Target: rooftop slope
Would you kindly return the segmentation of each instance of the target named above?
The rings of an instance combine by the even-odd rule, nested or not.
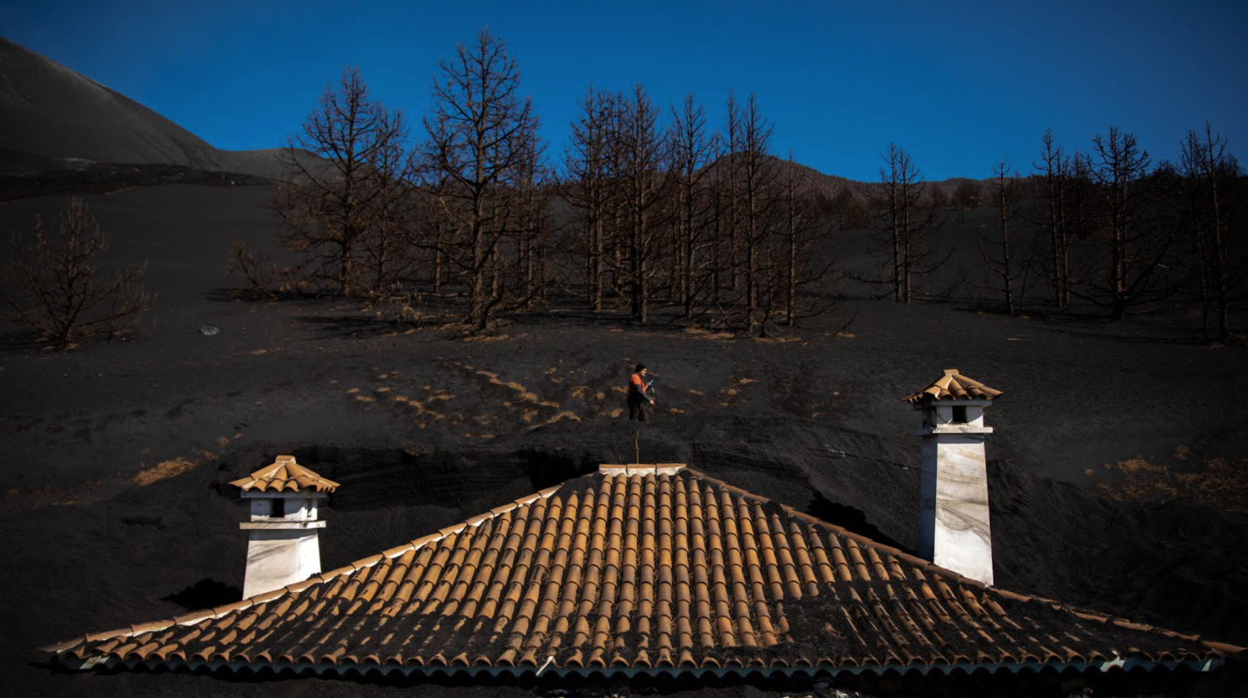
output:
[[[713,670],[717,673],[849,671],[988,669],[1065,665],[1079,668],[1186,663],[1203,668],[1237,649],[988,587],[691,470],[667,467],[576,479],[310,580],[224,607],[90,635],[48,649],[72,665],[212,665],[332,670],[536,672],[577,673],[620,670],[637,673]]]
[[[53,61],[0,36],[0,174],[18,174],[82,167],[90,163],[167,164],[208,171],[229,171],[273,177],[280,171],[276,150],[242,151],[221,151],[156,112]]]

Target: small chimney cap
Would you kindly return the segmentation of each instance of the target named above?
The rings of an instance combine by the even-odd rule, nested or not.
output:
[[[254,491],[279,493],[284,492],[306,492],[329,493],[335,491],[339,484],[321,476],[317,473],[297,463],[295,457],[290,455],[279,455],[273,463],[253,472],[248,476],[228,483],[245,491]]]
[[[931,384],[917,392],[902,398],[903,402],[914,404],[924,402],[946,400],[994,400],[1003,395],[1002,391],[989,387],[978,381],[962,374],[956,368],[944,369],[943,375]]]

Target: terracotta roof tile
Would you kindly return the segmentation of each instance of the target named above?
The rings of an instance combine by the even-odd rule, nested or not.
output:
[[[745,672],[763,668],[835,670],[862,668],[1085,663],[1124,660],[1205,662],[1242,649],[1066,607],[1056,602],[995,589],[689,469],[630,470],[585,476],[284,589],[207,611],[87,636],[48,648],[63,659],[131,661],[158,664],[198,661],[240,662],[255,667],[299,664],[399,668],[509,667],[532,672],[544,664],[557,670],[715,668]]]
[[[977,381],[959,373],[957,369],[945,369],[944,375],[928,386],[917,392],[902,398],[902,401],[914,404],[924,401],[941,400],[993,400],[1003,395],[1002,391],[991,388]]]
[[[320,493],[331,493],[338,487],[339,483],[326,479],[308,468],[298,465],[294,456],[280,454],[273,463],[253,472],[248,476],[229,483],[245,491],[272,492],[287,492],[314,491]]]

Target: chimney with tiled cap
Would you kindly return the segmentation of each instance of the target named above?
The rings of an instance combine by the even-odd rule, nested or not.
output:
[[[240,488],[242,498],[250,501],[250,520],[239,525],[250,534],[243,597],[248,598],[304,580],[321,572],[318,535],[325,522],[317,519],[318,503],[338,487],[338,483],[329,480],[298,464],[294,456],[280,454],[273,463],[231,483]]]
[[[994,430],[984,425],[984,409],[1003,393],[961,374],[955,369],[946,369],[943,376],[922,390],[902,399],[923,414],[922,428],[916,433],[922,438],[918,554],[935,564],[986,584],[994,584],[985,447],[985,437]]]

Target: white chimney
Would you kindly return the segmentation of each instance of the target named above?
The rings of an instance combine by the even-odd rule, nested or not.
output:
[[[282,455],[272,464],[230,483],[240,488],[242,498],[250,501],[250,520],[239,525],[242,530],[248,531],[249,539],[243,597],[248,598],[304,580],[321,572],[319,549],[319,531],[326,523],[317,519],[318,504],[338,487],[338,483],[326,479],[314,472],[297,464],[294,456]]]
[[[903,399],[923,414],[922,428],[916,433],[922,438],[918,550],[919,555],[939,566],[989,585],[993,584],[992,548],[985,449],[985,436],[994,430],[984,424],[984,410],[1003,393],[962,375],[955,369],[946,369],[942,377],[921,391]]]

